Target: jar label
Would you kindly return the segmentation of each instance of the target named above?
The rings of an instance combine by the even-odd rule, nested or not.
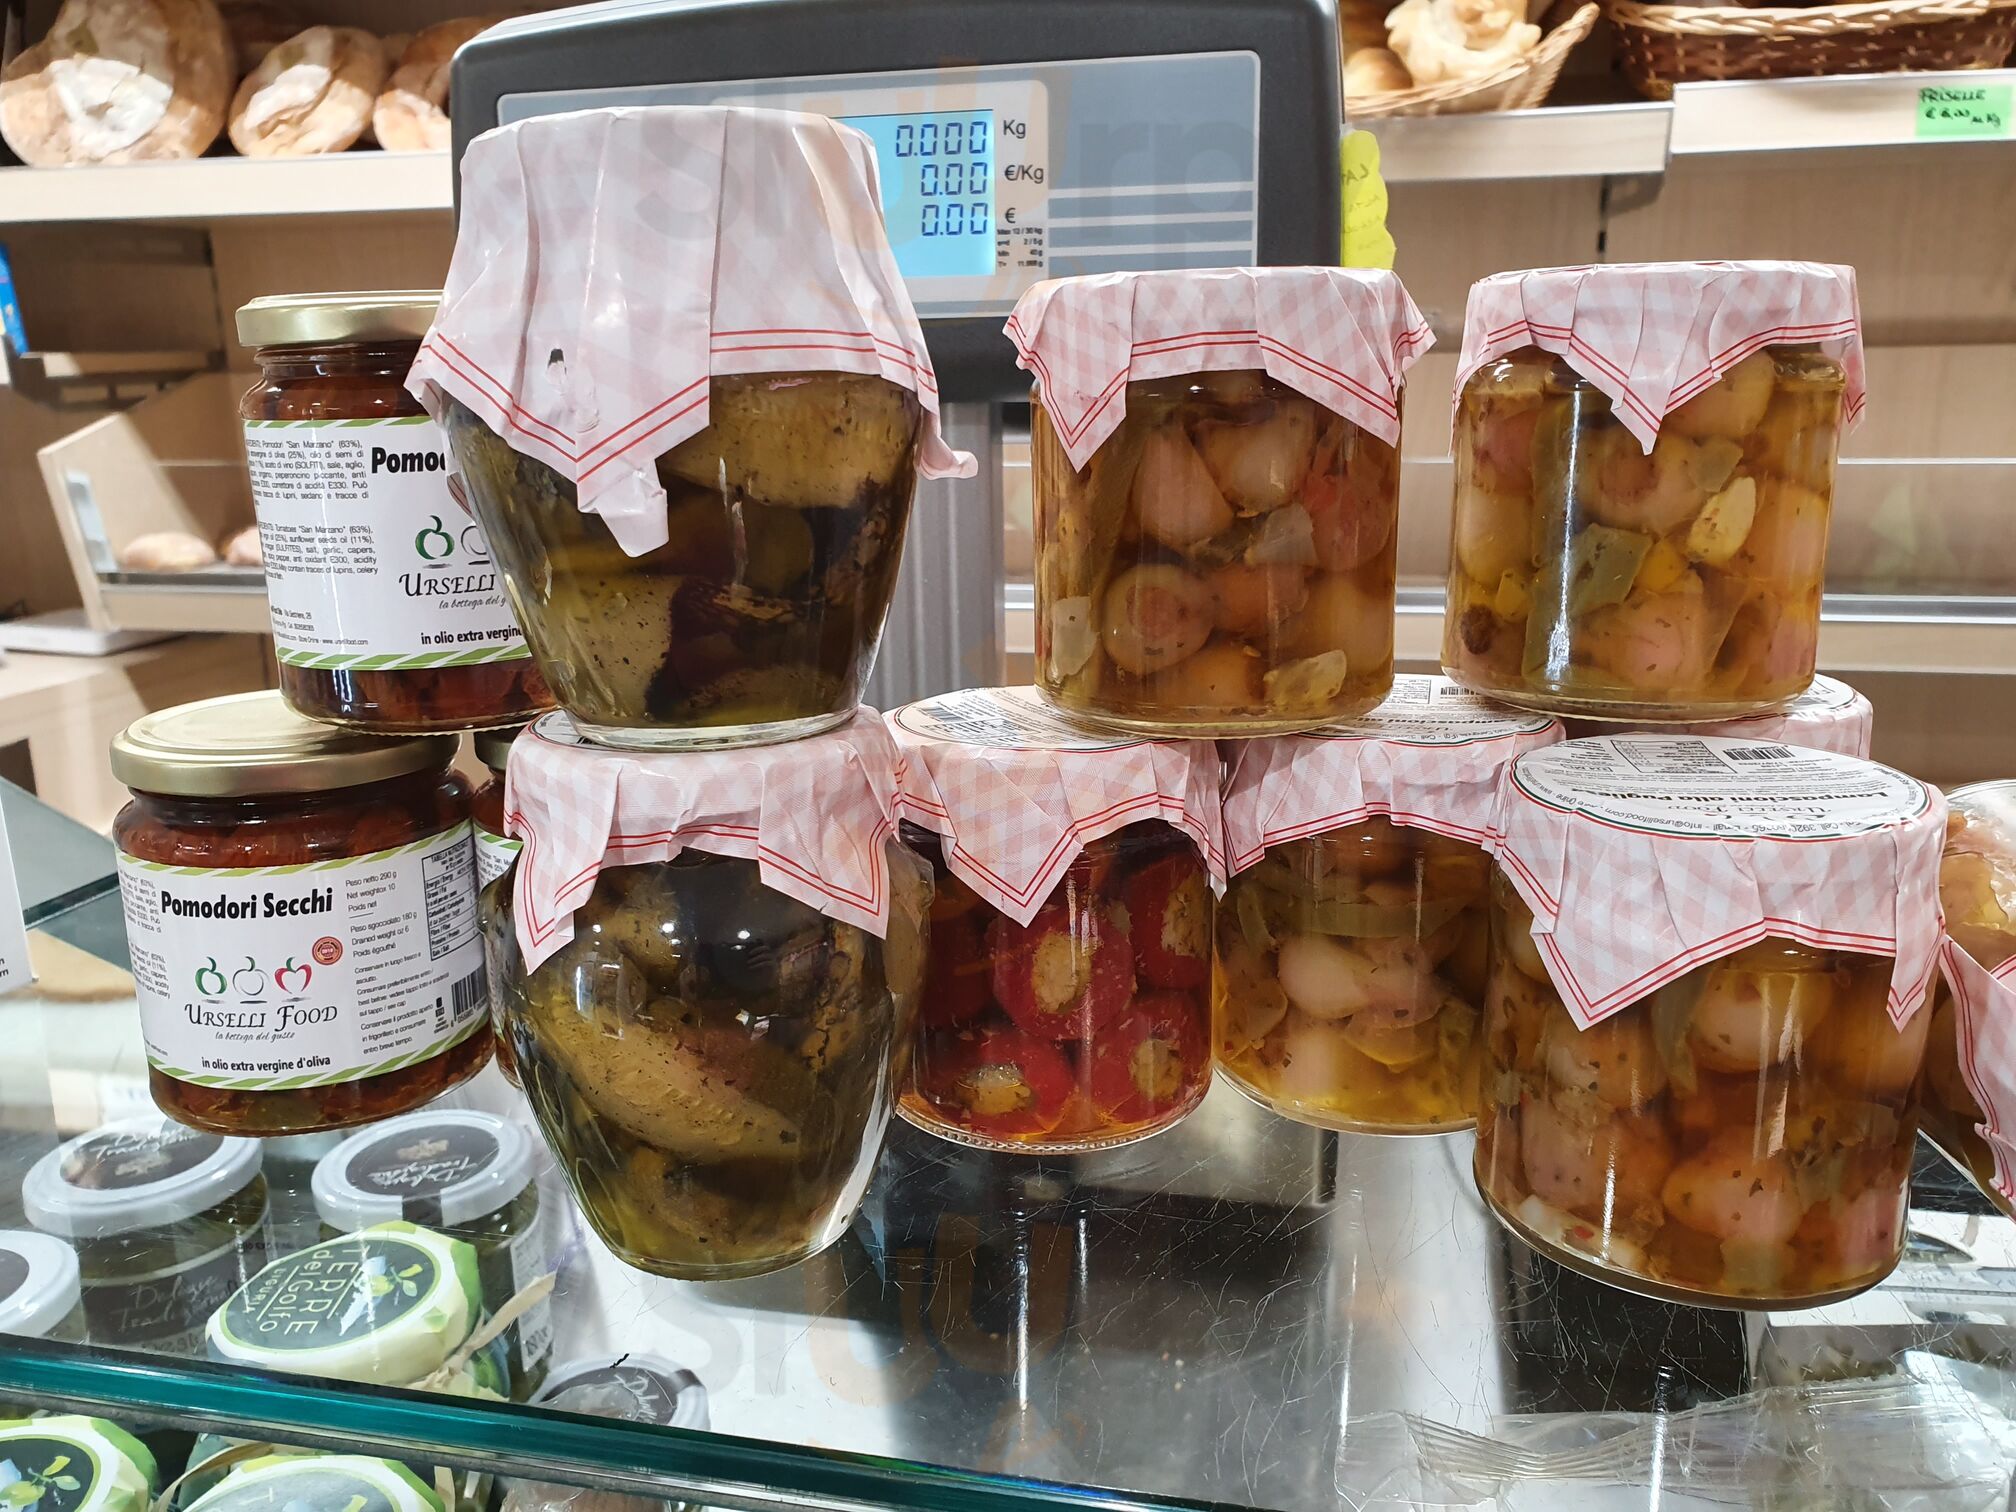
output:
[[[229,1299],[217,1321],[224,1335],[235,1344],[283,1353],[323,1349],[387,1331],[402,1317],[433,1305],[441,1282],[440,1261],[433,1249],[397,1236],[367,1233],[319,1244],[269,1265]]]
[[[1641,734],[1571,742],[1525,756],[1514,769],[1513,782],[1522,793],[1550,807],[1652,835],[1819,840],[1850,837],[1905,822],[1923,813],[1931,798],[1923,784],[1892,769],[1826,751],[1769,742],[1682,735],[1667,737]]]
[[[1397,675],[1387,699],[1369,712],[1347,723],[1310,732],[1311,738],[1344,740],[1372,738],[1418,745],[1457,745],[1546,732],[1556,722],[1549,716],[1518,711],[1462,688],[1439,676]]]
[[[101,1493],[103,1470],[98,1457],[99,1446],[76,1439],[53,1436],[11,1437],[0,1441],[0,1508],[29,1508],[36,1512],[84,1512]],[[134,1501],[120,1504],[136,1508],[142,1503]]]
[[[60,1173],[65,1184],[88,1191],[129,1190],[162,1184],[196,1169],[223,1149],[223,1138],[164,1121],[154,1128],[115,1130],[93,1135],[71,1149],[62,1162]]]
[[[481,530],[448,491],[449,455],[444,435],[430,418],[419,416],[370,421],[247,421],[244,430],[277,659],[285,665],[318,669],[405,670],[521,659],[531,655],[505,595],[501,575]]]
[[[119,1347],[143,1345],[160,1354],[201,1355],[208,1318],[263,1264],[269,1240],[263,1227],[249,1237],[223,1245],[196,1259],[150,1272],[85,1282],[80,1296],[92,1343]]]
[[[532,1223],[509,1241],[509,1256],[514,1294],[553,1269],[546,1234],[546,1209],[542,1204]],[[519,1369],[528,1375],[549,1359],[553,1347],[554,1329],[550,1297],[537,1302],[520,1315],[514,1326]],[[494,1312],[509,1298],[486,1299],[486,1305]]]
[[[287,1465],[283,1473],[229,1478],[203,1499],[204,1512],[273,1512],[277,1508],[323,1508],[351,1512],[404,1512],[432,1505],[390,1465],[367,1468],[361,1463],[333,1464],[323,1457]]]
[[[480,825],[474,827],[475,847],[475,869],[479,891],[502,876],[511,869],[522,847],[522,841],[497,834]]]
[[[441,1223],[441,1194],[480,1175],[500,1154],[497,1138],[487,1130],[459,1122],[407,1127],[367,1145],[351,1158],[344,1170],[344,1178],[358,1190],[397,1197],[401,1204],[401,1217],[417,1222]]]
[[[897,710],[893,717],[902,729],[927,739],[1006,749],[1089,752],[1114,750],[1148,743],[1138,738],[1118,738],[1087,733],[1042,703],[1032,687],[966,689],[920,701]]]
[[[149,1064],[169,1077],[196,1085],[237,1090],[287,1090],[358,1080],[425,1061],[469,1037],[488,1017],[482,951],[476,924],[473,850],[468,823],[404,847],[314,864],[248,868],[192,868],[145,861],[123,853],[118,858],[124,915]]]

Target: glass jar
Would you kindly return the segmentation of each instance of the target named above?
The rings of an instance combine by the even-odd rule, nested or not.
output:
[[[82,1343],[86,1338],[86,1321],[82,1303],[79,1260],[70,1245],[48,1234],[19,1230],[0,1230],[0,1334]],[[5,1403],[0,1401],[0,1417],[8,1416]]]
[[[239,340],[255,350],[262,376],[240,401],[255,509],[258,516],[280,687],[292,707],[315,719],[381,732],[416,733],[522,720],[553,703],[516,623],[484,536],[449,491],[445,439],[403,385],[440,298],[432,291],[267,296],[237,312]]]
[[[1292,732],[1363,712],[1380,702],[1392,684],[1399,457],[1396,449],[1260,371],[1209,372],[1128,383],[1125,417],[1082,469],[1073,469],[1040,397],[1032,405],[1032,473],[1037,551],[1037,685],[1056,707],[1102,725],[1175,737]]]
[[[389,1220],[406,1219],[441,1231],[474,1247],[485,1308],[495,1314],[524,1288],[553,1270],[549,1228],[543,1219],[536,1180],[533,1142],[519,1126],[491,1113],[469,1110],[431,1109],[387,1121],[352,1135],[316,1166],[311,1187],[325,1238],[333,1238]],[[553,1343],[552,1304],[544,1299],[525,1310],[506,1332],[510,1377],[517,1397],[528,1399],[544,1381]]]
[[[270,691],[214,699],[144,715],[113,741],[111,772],[134,793],[113,826],[125,916],[155,1102],[175,1119],[216,1133],[297,1134],[373,1121],[417,1106],[477,1073],[490,1051],[465,783],[446,769],[456,749],[452,737],[396,738],[347,731],[304,719]]]
[[[687,1430],[705,1430],[710,1426],[706,1391],[693,1373],[647,1352],[631,1351],[616,1356],[572,1360],[556,1366],[545,1388],[533,1399],[536,1406],[579,1415],[604,1417]],[[689,1512],[690,1504],[640,1498],[532,1481],[505,1482],[502,1512]]]
[[[1940,893],[1948,938],[1984,969],[1995,972],[2016,956],[2016,782],[1995,780],[1950,791],[1946,846],[1941,868]],[[1983,1194],[2008,1213],[2012,1206],[1996,1185],[1996,1160],[1980,1128],[1987,1118],[1961,1066],[1962,1037],[1959,1010],[1950,987],[1942,980],[1936,990],[1923,1084],[1925,1132],[1944,1154],[1973,1179]]]
[[[21,1186],[22,1208],[35,1227],[74,1245],[86,1330],[93,1345],[189,1355],[202,1353],[204,1326],[212,1310],[266,1262],[269,1238],[269,1200],[258,1141],[202,1134],[152,1114],[107,1125],[72,1139],[37,1160]]]
[[[1476,1119],[1480,1027],[1489,965],[1488,858],[1478,845],[1373,817],[1352,826],[1273,846],[1259,862],[1233,875],[1218,913],[1214,981],[1216,1049],[1220,1074],[1254,1099],[1290,1118],[1328,1128],[1375,1133],[1434,1133],[1467,1127]]]
[[[1485,364],[1462,389],[1455,424],[1455,504],[1443,658],[1448,675],[1468,687],[1523,707],[1601,720],[1684,722],[1738,718],[1788,706],[1812,681],[1845,379],[1842,364],[1812,346],[1771,346],[1742,359],[1722,379],[1666,416],[1650,454],[1614,415],[1611,400],[1560,358],[1530,346]]]
[[[521,725],[475,731],[472,742],[476,756],[490,772],[489,778],[471,794],[471,815],[474,829],[476,878],[479,890],[488,886],[509,870],[523,844],[509,835],[504,815],[507,764],[512,744],[525,727]]]
[[[667,495],[667,542],[639,556],[626,555],[599,515],[579,509],[574,485],[549,467],[519,453],[461,404],[444,398],[446,428],[474,508],[498,552],[519,616],[545,675],[583,734],[608,744],[668,749],[761,744],[796,739],[845,724],[858,703],[890,603],[914,489],[924,412],[912,392],[878,377],[832,372],[715,376],[708,427],[658,458],[657,473]]]
[[[1525,1241],[1566,1266],[1665,1300],[1755,1308],[1834,1301],[1882,1281],[1901,1255],[1917,1114],[1915,1087],[1930,1023],[1922,1010],[1899,1032],[1886,1007],[1893,962],[1887,957],[1811,948],[1773,937],[1703,965],[1587,1029],[1578,1028],[1554,987],[1535,943],[1531,914],[1500,870],[1492,882],[1493,951],[1475,1165],[1479,1187],[1500,1218]]]
[[[48,1512],[148,1512],[160,1478],[153,1452],[128,1431],[104,1419],[65,1414],[0,1423],[0,1507]]]
[[[1130,1143],[1174,1126],[1202,1100],[1210,1079],[1209,989],[1212,896],[1203,860],[1189,836],[1158,819],[1137,823],[1084,845],[1027,927],[1000,913],[946,866],[940,837],[906,821],[903,840],[931,862],[934,873],[929,967],[901,1110],[907,1121],[943,1137],[990,1150],[1083,1151]]]
[[[605,867],[573,916],[573,939],[528,974],[514,930],[500,931],[499,994],[526,1095],[589,1223],[622,1260],[655,1274],[696,1281],[760,1274],[790,1265],[834,1243],[851,1221],[872,1171],[887,1122],[901,1018],[897,988],[919,972],[919,922],[905,925],[892,905],[889,943],[762,884],[757,862],[688,850],[669,861]],[[524,879],[520,870],[492,890],[502,894]]]

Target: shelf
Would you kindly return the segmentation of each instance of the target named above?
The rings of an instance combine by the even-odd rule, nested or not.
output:
[[[838,1245],[810,1263],[763,1279],[699,1286],[654,1279],[624,1267],[582,1228],[550,1166],[538,1188],[557,1254],[556,1357],[647,1351],[694,1370],[708,1390],[712,1432],[687,1432],[252,1372],[144,1349],[0,1339],[0,1399],[25,1396],[138,1424],[199,1420],[212,1431],[562,1480],[747,1510],[1224,1508],[1328,1512],[1425,1471],[1409,1457],[1421,1433],[1546,1433],[1557,1448],[1617,1430],[1610,1413],[1666,1415],[1768,1388],[1795,1396],[1774,1419],[1807,1465],[1820,1464],[1835,1397],[1814,1375],[1940,1368],[1943,1356],[1988,1359],[2016,1324],[2005,1285],[2016,1226],[1988,1214],[1943,1166],[1923,1166],[1911,1256],[1885,1287],[1837,1308],[1756,1317],[1642,1301],[1564,1272],[1509,1240],[1479,1203],[1469,1171],[1469,1137],[1376,1139],[1328,1134],[1276,1119],[1222,1086],[1189,1121],[1153,1141],[1096,1156],[1033,1159],[984,1156],[895,1126],[858,1221]],[[18,1226],[20,1172],[59,1138],[148,1106],[132,1001],[44,1002],[31,991],[0,1004],[0,1227]],[[303,1244],[315,1235],[300,1150],[274,1144],[265,1159],[276,1243]],[[107,958],[121,955],[120,902],[101,894],[44,924],[50,935]],[[528,1120],[524,1102],[491,1070],[450,1101]],[[1973,1432],[1963,1393],[1947,1390],[1936,1430],[1949,1445]]]
[[[1942,147],[2000,141],[2006,146],[2016,134],[2009,119],[2009,92],[2016,83],[2016,69],[1691,84],[1677,86],[1672,107],[1671,150],[1674,157],[1916,145]],[[1965,127],[1947,126],[1955,135],[1933,138],[1919,122],[1921,99],[1931,91],[2001,91],[2003,121],[1999,134],[1957,135]]]
[[[1663,103],[1635,103],[1461,115],[1385,118],[1364,123],[1380,142],[1381,174],[1389,184],[1401,183],[1577,177],[1661,173],[1666,165],[1673,110]]]
[[[105,221],[204,222],[222,219],[448,211],[452,205],[446,152],[400,154],[366,150],[312,158],[285,159],[207,158],[188,161],[46,169],[0,168],[0,223]]]

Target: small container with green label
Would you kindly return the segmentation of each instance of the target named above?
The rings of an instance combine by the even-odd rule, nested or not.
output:
[[[353,1232],[387,1220],[403,1219],[441,1230],[475,1247],[485,1307],[496,1312],[519,1291],[551,1269],[549,1238],[535,1179],[535,1144],[523,1128],[496,1115],[479,1111],[433,1109],[390,1120],[351,1136],[317,1164],[311,1186],[326,1238]],[[518,1396],[530,1396],[544,1380],[553,1342],[552,1306],[543,1300],[524,1312],[506,1334],[511,1379]]]
[[[63,1415],[0,1423],[0,1508],[52,1512],[147,1512],[158,1475],[155,1459],[144,1444],[120,1427],[102,1419]]]
[[[23,1209],[36,1228],[74,1244],[81,1277],[81,1303],[92,1343],[174,1354],[201,1354],[206,1320],[267,1258],[269,1207],[259,1142],[200,1133],[155,1114],[113,1123],[69,1141],[36,1162],[21,1185]]]
[[[220,1482],[190,1505],[189,1512],[294,1512],[294,1508],[325,1512],[444,1512],[442,1499],[409,1468],[397,1462],[361,1456],[285,1453],[248,1460],[232,1468]]]

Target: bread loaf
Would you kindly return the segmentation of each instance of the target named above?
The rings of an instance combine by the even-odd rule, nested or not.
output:
[[[214,566],[218,560],[217,554],[207,542],[187,532],[171,531],[145,534],[129,542],[118,554],[119,565],[126,570],[140,572],[183,572]]]
[[[374,102],[387,76],[382,46],[375,35],[357,28],[314,26],[272,49],[240,85],[231,109],[230,139],[239,152],[250,157],[296,156],[340,152],[355,143],[370,124]]]
[[[456,51],[469,40],[506,17],[508,12],[448,21],[422,29],[413,36],[376,103],[373,113],[373,131],[380,146],[391,151],[445,150],[450,145],[450,121],[447,112],[451,62]]]

